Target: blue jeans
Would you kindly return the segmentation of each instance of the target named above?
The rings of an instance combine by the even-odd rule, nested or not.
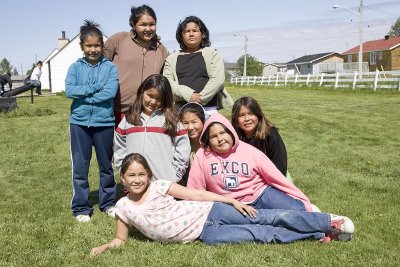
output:
[[[41,82],[38,80],[31,80],[28,82],[37,88],[37,90],[39,90],[40,92],[41,88]]]
[[[116,193],[116,186],[114,178],[114,174],[112,165],[114,126],[100,127],[89,127],[72,124],[70,124],[71,146],[71,152],[73,187],[73,197],[71,203],[71,207],[72,211],[75,216],[83,214],[92,216],[93,208],[89,198],[90,189],[88,179],[89,166],[92,155],[92,146],[94,146],[99,168],[99,209],[103,211],[115,205]]]
[[[276,243],[287,243],[304,239],[314,239],[318,240],[324,237],[326,232],[331,231],[330,218],[329,214],[310,212],[285,210],[271,209],[259,209],[256,218],[252,219],[248,216],[244,216],[232,206],[227,204],[216,202],[213,206],[202,231],[199,239],[208,244],[236,243],[247,242]]]
[[[251,206],[257,209],[280,209],[287,210],[306,211],[305,207],[303,202],[290,196],[275,188],[269,185],[254,202],[249,204]]]

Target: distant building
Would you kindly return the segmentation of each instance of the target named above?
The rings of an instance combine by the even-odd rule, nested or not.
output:
[[[14,89],[21,86],[25,85],[28,80],[29,80],[30,76],[31,75],[12,75],[11,77],[13,88]]]
[[[338,53],[334,52],[326,52],[328,53],[323,53],[303,56],[286,63],[287,67],[287,71],[288,73],[305,75],[303,74],[335,73],[343,69],[343,60],[342,56]]]
[[[274,75],[286,73],[287,67],[285,63],[265,63],[263,69],[263,76],[267,77],[270,76],[274,76]]]
[[[238,70],[236,64],[237,63],[228,63],[224,62],[225,73],[226,77],[224,78],[229,79],[232,77],[238,76]]]
[[[367,41],[363,43],[363,51],[362,60],[367,67],[366,71],[375,71],[376,69],[385,71],[400,70],[400,36],[394,37],[385,36],[385,38],[377,40]],[[342,55],[344,59],[345,64],[345,68],[353,70],[358,70],[358,60],[359,46],[356,46],[347,51],[343,52]],[[363,66],[364,72],[366,67]]]
[[[43,62],[41,81],[43,89],[48,89],[52,92],[60,92],[65,91],[65,80],[68,69],[71,64],[75,62],[79,58],[84,56],[82,51],[80,47],[80,34],[76,35],[71,41],[65,37],[65,33],[66,32],[62,31],[62,37],[58,39],[58,47],[52,51],[49,55]],[[107,37],[103,35],[104,41],[106,41]]]

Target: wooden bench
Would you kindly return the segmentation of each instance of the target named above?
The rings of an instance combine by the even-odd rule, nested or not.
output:
[[[32,84],[27,84],[30,78],[30,75],[22,75],[20,76],[13,76],[11,77],[12,85],[12,90],[5,91],[0,98],[0,112],[6,112],[14,110],[17,106],[16,99],[16,95],[20,94],[24,92],[32,89],[35,88]]]

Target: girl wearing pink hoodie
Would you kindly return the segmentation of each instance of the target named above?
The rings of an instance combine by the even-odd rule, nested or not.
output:
[[[250,205],[258,209],[280,209],[306,211],[313,211],[312,205],[308,197],[282,174],[265,154],[256,148],[240,140],[231,123],[221,114],[215,113],[209,117],[205,124],[200,139],[202,146],[196,153],[190,172],[187,186],[190,188],[201,189],[209,191],[235,199]]]

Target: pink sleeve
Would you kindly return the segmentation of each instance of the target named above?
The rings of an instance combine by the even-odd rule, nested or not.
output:
[[[200,148],[197,152],[195,156],[194,160],[190,168],[190,169],[187,186],[189,188],[206,190],[206,184],[205,179],[206,173],[204,173],[203,166],[204,166],[203,161],[204,153],[203,149]]]
[[[298,188],[287,179],[276,167],[266,155],[261,152],[256,154],[254,158],[255,162],[256,162],[257,170],[266,182],[269,185],[287,194],[296,199],[298,199],[303,202],[307,211],[311,211],[311,204],[307,196]]]

